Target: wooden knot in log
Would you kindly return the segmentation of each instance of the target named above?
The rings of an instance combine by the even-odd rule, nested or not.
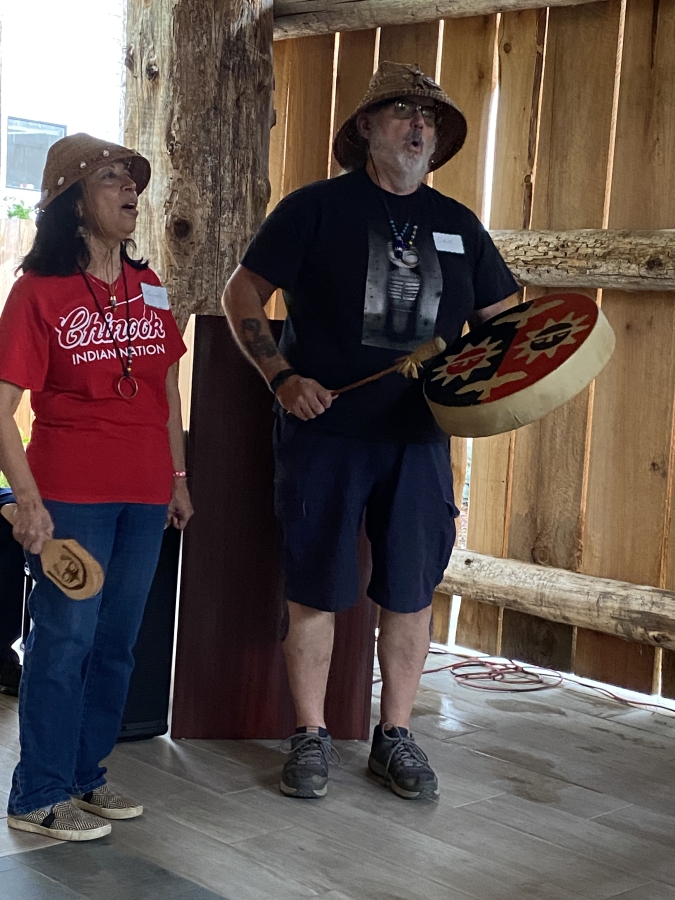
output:
[[[171,224],[170,228],[174,236],[179,240],[184,240],[192,233],[192,224],[187,219],[181,218],[176,218]]]
[[[159,74],[159,68],[157,62],[155,58],[151,58],[148,62],[145,69],[145,74],[147,79],[152,83],[158,78]]]

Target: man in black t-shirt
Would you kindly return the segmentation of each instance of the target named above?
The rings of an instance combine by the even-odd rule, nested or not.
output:
[[[275,457],[275,509],[280,524],[289,627],[284,648],[298,724],[279,786],[286,795],[313,799],[326,794],[332,744],[324,719],[324,700],[333,644],[334,614],[355,604],[358,598],[357,540],[363,521],[372,547],[373,571],[367,594],[381,607],[378,652],[382,673],[381,721],[374,733],[368,766],[400,797],[437,799],[439,781],[408,727],[428,647],[432,595],[448,563],[455,536],[453,492],[447,436],[438,428],[424,399],[420,383],[394,373],[337,397],[331,392],[382,370],[436,334],[450,344],[459,337],[465,322],[475,323],[494,316],[518,287],[476,216],[467,208],[423,184],[424,176],[450,159],[461,147],[466,135],[466,119],[439,86],[414,66],[383,62],[374,76],[363,102],[337,133],[333,152],[348,174],[304,187],[283,199],[263,224],[226,287],[223,300],[235,337],[276,394]],[[279,348],[273,340],[263,306],[277,287],[283,288],[288,312]]]

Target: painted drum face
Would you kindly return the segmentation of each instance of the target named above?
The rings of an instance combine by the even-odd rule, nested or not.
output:
[[[432,362],[425,378],[425,393],[428,400],[444,406],[473,406],[497,401],[531,386],[558,368],[582,346],[598,321],[599,310],[593,300],[581,294],[553,294],[515,307],[500,314],[463,337]]]

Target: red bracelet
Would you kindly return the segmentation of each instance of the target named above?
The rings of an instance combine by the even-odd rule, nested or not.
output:
[[[175,471],[171,474],[173,478],[186,478],[187,476],[187,472],[185,471]]]

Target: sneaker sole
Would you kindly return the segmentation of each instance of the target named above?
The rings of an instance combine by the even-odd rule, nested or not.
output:
[[[44,835],[57,840],[79,842],[97,839],[106,836],[111,832],[112,828],[110,824],[105,824],[99,828],[84,830],[57,830],[34,823],[24,821],[11,816],[7,816],[7,823],[9,827],[18,830]]]
[[[368,768],[383,781],[384,786],[388,787],[398,796],[404,799],[438,800],[440,793],[437,781],[429,783],[419,791],[415,792],[408,791],[400,787],[385,770],[385,767],[375,760],[369,757],[368,764]]]
[[[327,794],[328,787],[327,784],[322,788],[318,789],[308,788],[294,788],[287,785],[282,781],[280,781],[279,786],[280,790],[285,796],[294,797],[300,799],[319,799],[323,797]]]
[[[142,805],[131,807],[124,809],[104,808],[84,801],[78,798],[73,796],[72,801],[74,805],[81,809],[94,814],[104,819],[119,820],[135,818],[143,814],[144,809]]]

